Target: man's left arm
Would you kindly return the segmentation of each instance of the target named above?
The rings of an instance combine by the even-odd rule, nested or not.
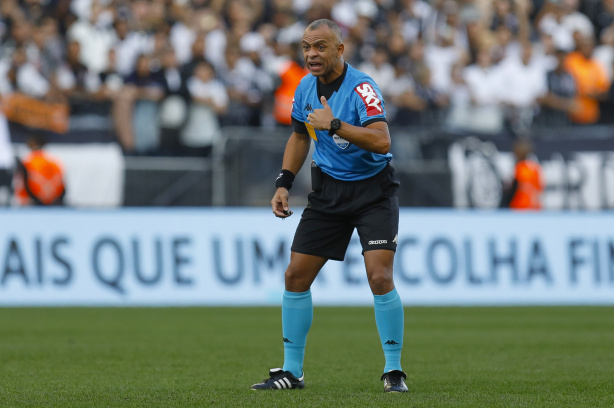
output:
[[[363,149],[374,153],[383,154],[387,154],[390,149],[391,141],[388,126],[384,120],[372,122],[365,127],[354,126],[346,122],[341,122],[341,126],[334,133],[351,143]],[[324,108],[315,110],[306,117],[308,121],[316,130],[327,131],[331,128],[331,122],[334,118],[332,111],[325,97],[321,97],[321,101]]]

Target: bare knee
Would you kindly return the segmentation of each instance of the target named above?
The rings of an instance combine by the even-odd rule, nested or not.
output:
[[[368,273],[368,279],[371,290],[374,295],[382,295],[387,293],[394,289],[393,272],[391,268],[381,267],[376,268]]]
[[[285,287],[287,291],[294,292],[303,292],[308,291],[310,287],[312,282],[305,273],[294,267],[290,264],[287,269],[285,273]]]
[[[316,256],[303,254],[292,252],[290,263],[285,273],[285,286],[287,291],[294,292],[304,292],[308,290],[321,269],[327,261],[325,258]]]

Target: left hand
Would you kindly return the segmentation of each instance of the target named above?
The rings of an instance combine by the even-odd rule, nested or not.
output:
[[[317,130],[329,130],[330,128],[331,122],[334,117],[331,107],[328,104],[326,99],[323,95],[320,100],[323,106],[323,109],[315,109],[309,114],[307,116],[308,123],[313,126]]]

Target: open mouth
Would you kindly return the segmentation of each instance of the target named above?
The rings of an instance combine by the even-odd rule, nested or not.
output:
[[[311,62],[307,65],[309,65],[309,69],[312,71],[317,71],[322,69],[322,64],[318,62]]]

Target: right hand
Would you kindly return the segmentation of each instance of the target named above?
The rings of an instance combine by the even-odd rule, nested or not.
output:
[[[287,189],[283,187],[279,187],[276,192],[271,202],[273,212],[277,218],[286,218],[293,214],[292,213],[289,208],[288,201],[289,193]]]

